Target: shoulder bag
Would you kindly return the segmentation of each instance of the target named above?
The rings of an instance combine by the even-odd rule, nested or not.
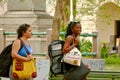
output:
[[[36,60],[35,59],[29,60],[31,61],[24,62],[19,60],[13,59],[12,68],[12,74],[14,78],[25,79],[31,78],[35,78],[37,75],[36,65],[35,64]],[[25,45],[24,46],[27,53],[27,55],[29,55],[29,51],[27,49]]]
[[[73,49],[64,55],[63,60],[64,62],[72,65],[79,66],[80,66],[81,62],[81,58],[82,58],[80,51],[75,47]],[[73,43],[74,45],[74,41],[73,39]]]

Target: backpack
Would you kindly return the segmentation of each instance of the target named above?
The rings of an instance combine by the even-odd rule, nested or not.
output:
[[[64,73],[63,64],[61,61],[63,57],[62,50],[64,43],[64,41],[62,40],[55,40],[53,41],[52,41],[48,47],[48,53],[51,63],[50,68],[51,76],[54,75],[55,76],[61,74],[63,74]]]
[[[13,43],[12,43],[8,45],[2,50],[2,52],[0,54],[0,77],[9,77],[9,69],[12,64],[12,58],[11,54],[12,46]],[[21,43],[21,47],[20,50],[22,48],[22,44]]]
[[[3,77],[9,77],[9,68],[12,63],[11,51],[12,49],[12,44],[10,44],[4,48],[0,54],[0,76]]]

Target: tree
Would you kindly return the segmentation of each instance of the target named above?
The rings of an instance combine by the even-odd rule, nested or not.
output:
[[[59,38],[60,30],[61,26],[63,25],[67,25],[68,21],[69,23],[70,9],[70,0],[57,0],[56,2],[55,13],[53,19],[52,32],[52,40],[55,40]],[[76,7],[76,0],[73,0],[74,4],[73,2],[74,7],[73,5],[74,10],[73,13],[75,14]],[[75,16],[74,14],[74,18]]]
[[[53,19],[52,32],[52,40],[58,39],[59,37],[60,29],[61,24],[62,26],[62,22],[67,23],[69,20],[69,4],[70,6],[69,0],[57,0],[56,2],[55,13]]]

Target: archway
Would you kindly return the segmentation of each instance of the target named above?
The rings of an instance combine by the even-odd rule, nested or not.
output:
[[[98,30],[100,34],[100,42],[110,43],[112,47],[113,46],[115,45],[115,40],[116,42],[115,37],[116,33],[118,37],[119,34],[120,36],[120,30],[119,32],[120,28],[118,27],[116,27],[116,25],[120,26],[120,23],[115,20],[118,20],[119,22],[120,18],[120,7],[112,2],[107,2],[109,3],[106,3],[99,7],[98,11],[96,13],[96,30]]]
[[[115,21],[116,25],[115,23],[116,27],[115,31],[116,33],[116,40],[115,44],[116,46],[120,46],[120,20],[117,20]]]

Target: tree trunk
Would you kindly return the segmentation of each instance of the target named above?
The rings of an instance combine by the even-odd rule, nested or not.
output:
[[[52,32],[52,40],[60,39],[59,38],[60,31],[61,23],[64,22],[65,24],[68,23],[69,19],[69,12],[70,14],[69,7],[70,7],[69,4],[70,6],[69,0],[57,0],[55,10],[55,14],[53,18]]]

